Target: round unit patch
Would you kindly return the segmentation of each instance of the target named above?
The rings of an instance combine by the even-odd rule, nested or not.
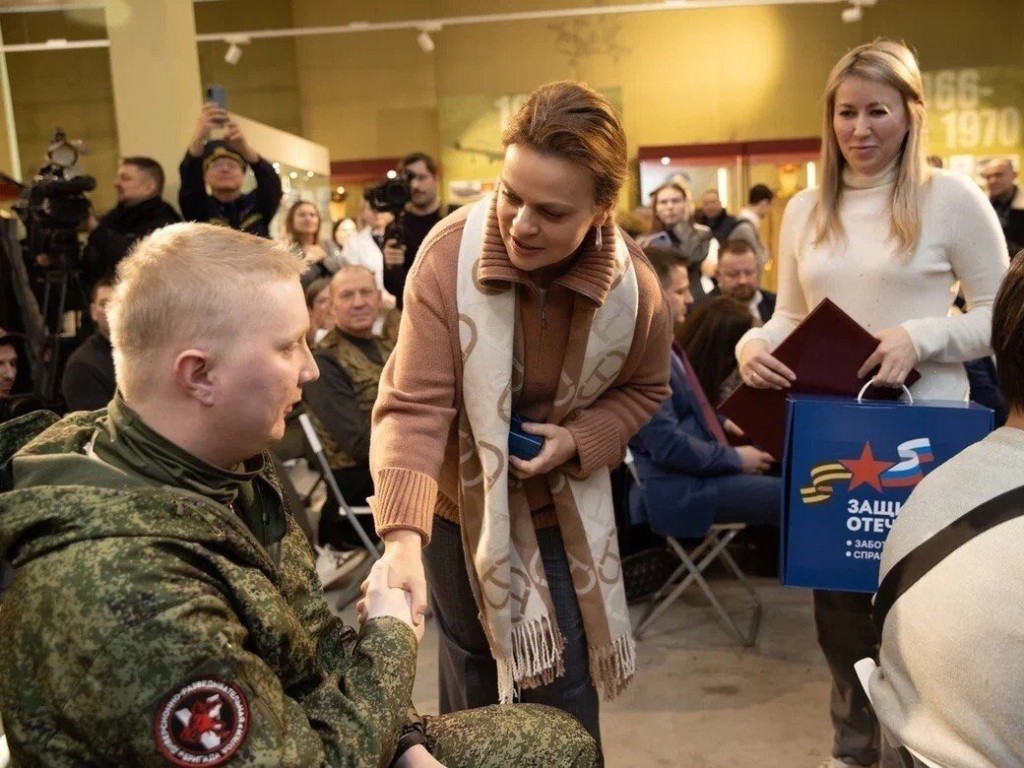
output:
[[[249,725],[249,707],[243,692],[234,684],[214,678],[206,678],[190,682],[166,698],[157,711],[154,723],[154,735],[161,754],[172,764],[178,766],[218,766],[228,761],[244,742]]]

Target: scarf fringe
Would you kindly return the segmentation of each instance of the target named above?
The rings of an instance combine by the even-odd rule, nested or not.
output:
[[[532,688],[552,682],[555,678],[564,674],[563,652],[565,644],[564,636],[545,618],[536,621],[518,624],[511,632],[512,656],[497,660],[499,704],[512,703],[518,696],[518,688]]]
[[[589,647],[591,680],[602,691],[605,701],[610,701],[616,698],[626,689],[636,670],[635,642],[629,632],[623,634],[609,645],[598,648]]]

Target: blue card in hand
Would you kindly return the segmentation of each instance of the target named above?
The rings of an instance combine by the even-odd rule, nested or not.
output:
[[[525,460],[530,460],[536,457],[542,449],[544,444],[544,438],[538,435],[529,434],[522,430],[523,420],[518,413],[512,413],[511,417],[509,435],[509,455]]]

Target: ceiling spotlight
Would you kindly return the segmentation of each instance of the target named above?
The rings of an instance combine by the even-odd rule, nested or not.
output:
[[[242,46],[248,44],[251,39],[247,36],[230,36],[223,39],[229,46],[224,57],[224,61],[229,64],[234,65],[238,64],[242,56],[243,52]]]
[[[841,13],[841,18],[844,23],[856,23],[861,21],[863,14],[860,5],[855,4],[853,6],[843,9]]]
[[[421,50],[425,53],[431,53],[435,48],[435,43],[427,30],[422,30],[417,37],[417,42]]]

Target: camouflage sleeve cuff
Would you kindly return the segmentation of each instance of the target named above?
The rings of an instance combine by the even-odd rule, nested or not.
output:
[[[430,541],[433,512],[437,497],[438,486],[434,479],[419,472],[393,467],[380,470],[375,479],[376,495],[367,500],[374,513],[377,532],[382,537],[390,531],[404,529],[417,531],[422,537],[424,546]]]

